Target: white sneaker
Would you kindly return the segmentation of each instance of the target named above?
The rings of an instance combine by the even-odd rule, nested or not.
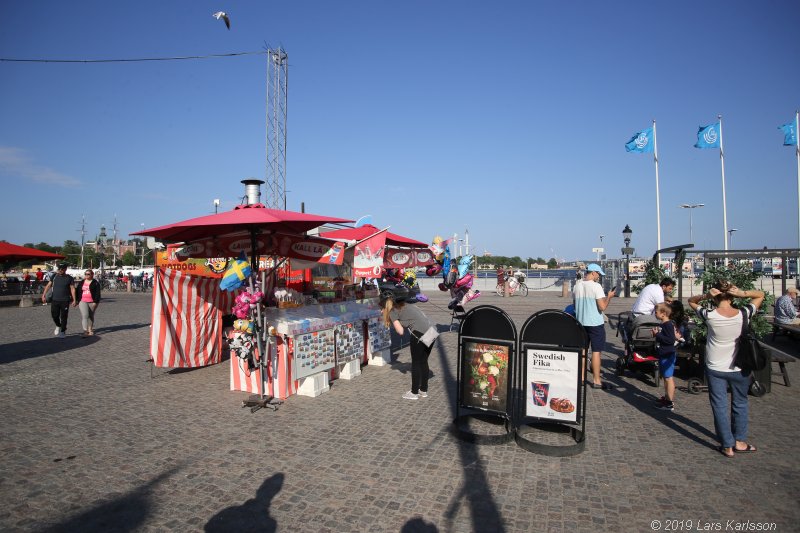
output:
[[[58,337],[61,332],[60,327],[56,327],[54,331],[54,335]]]
[[[429,394],[425,391],[420,390],[419,394],[419,397],[424,398],[428,398]]]
[[[413,392],[409,391],[402,396],[404,399],[413,400],[418,400],[419,398],[419,394],[414,394]]]
[[[59,332],[57,336],[59,338],[64,338],[66,336],[65,333],[66,332]]]

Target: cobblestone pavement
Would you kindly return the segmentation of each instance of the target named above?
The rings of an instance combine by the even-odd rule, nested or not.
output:
[[[430,360],[434,375],[428,400],[408,401],[400,398],[410,385],[409,348],[398,349],[393,366],[364,368],[362,375],[351,381],[335,380],[330,391],[316,398],[292,397],[275,412],[242,410],[239,402],[248,395],[229,391],[228,364],[188,371],[149,369],[149,295],[113,294],[102,303],[97,314],[98,337],[90,340],[78,336],[79,312],[72,310],[67,339],[54,338],[48,307],[0,308],[0,415],[3,424],[0,434],[0,530],[5,531],[249,531],[632,531],[709,529],[729,531],[741,522],[774,523],[776,531],[796,531],[800,515],[800,477],[798,473],[800,386],[786,388],[775,376],[771,395],[751,399],[750,439],[760,451],[727,459],[717,452],[707,394],[691,395],[679,389],[674,413],[655,411],[650,404],[663,393],[642,376],[615,377],[612,366],[621,346],[609,328],[610,345],[604,356],[604,378],[618,386],[614,391],[588,390],[586,450],[573,458],[554,458],[528,453],[512,442],[495,446],[465,443],[452,435],[458,333],[444,333]],[[501,306],[519,326],[535,310],[564,307],[566,301],[556,294],[533,293],[526,298],[486,295],[473,303]],[[442,325],[450,322],[444,293],[419,306]],[[609,309],[612,316],[630,306],[633,300],[615,300]]]

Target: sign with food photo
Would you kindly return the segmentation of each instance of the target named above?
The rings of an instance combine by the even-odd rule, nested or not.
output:
[[[462,360],[462,405],[468,407],[505,413],[507,409],[507,393],[509,358],[509,346],[469,341],[464,343],[464,350]]]
[[[526,397],[526,416],[576,423],[578,420],[579,388],[580,375],[579,370],[580,354],[576,351],[564,351],[542,348],[526,348],[526,379],[524,384]]]

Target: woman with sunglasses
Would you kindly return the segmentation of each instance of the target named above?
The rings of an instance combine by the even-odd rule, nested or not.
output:
[[[92,270],[86,270],[84,276],[84,280],[76,282],[76,292],[80,297],[78,306],[82,317],[83,337],[94,336],[94,318],[96,310],[101,298],[101,290],[100,283],[94,279],[94,274]]]

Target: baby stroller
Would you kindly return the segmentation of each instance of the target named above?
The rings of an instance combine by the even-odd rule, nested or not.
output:
[[[657,388],[660,384],[661,378],[657,354],[658,344],[652,332],[653,327],[659,327],[660,323],[654,316],[642,317],[635,321],[632,312],[623,312],[618,315],[617,336],[621,335],[624,343],[624,355],[619,357],[616,362],[616,374],[621,377],[626,369],[635,372],[643,372],[652,375]]]

